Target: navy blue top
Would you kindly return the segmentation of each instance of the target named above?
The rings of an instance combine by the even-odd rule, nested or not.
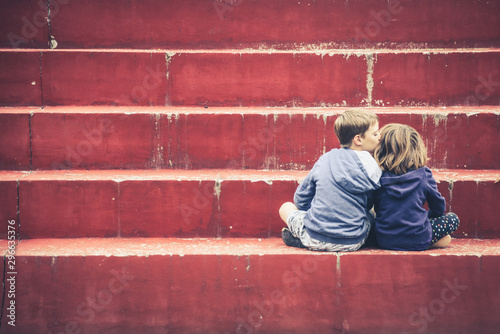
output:
[[[395,250],[424,250],[429,247],[432,237],[432,230],[429,219],[438,217],[443,215],[445,210],[445,200],[438,191],[436,182],[429,168],[425,167],[410,171],[403,175],[397,175],[393,173],[384,171],[380,180],[381,186],[376,192],[375,203],[376,218],[375,223],[375,233],[378,244],[381,248]],[[423,205],[428,202],[429,212]]]
[[[307,211],[304,220],[304,226],[311,237],[317,240],[325,242],[348,245],[360,243],[368,232],[366,221],[367,212],[373,205],[374,192],[379,186],[378,182],[371,179],[357,153],[350,148],[332,149],[320,157],[310,172],[297,189],[294,196],[294,202],[299,210]],[[376,168],[379,168],[376,162],[369,154],[365,152]]]

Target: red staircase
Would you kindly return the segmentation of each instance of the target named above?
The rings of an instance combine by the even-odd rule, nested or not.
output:
[[[291,1],[233,0],[132,0],[122,1],[72,0],[4,1],[0,5],[0,232],[4,275],[0,333],[398,333],[497,333],[500,326],[500,226],[495,209],[500,197],[500,77],[500,1],[322,0]],[[320,253],[286,247],[279,236],[283,225],[276,211],[283,202],[291,200],[295,188],[321,154],[339,145],[332,128],[338,114],[351,107],[368,108],[378,114],[382,125],[393,121],[409,124],[421,133],[429,150],[430,163],[448,206],[462,221],[450,248],[420,252],[394,252],[366,248],[354,253]]]

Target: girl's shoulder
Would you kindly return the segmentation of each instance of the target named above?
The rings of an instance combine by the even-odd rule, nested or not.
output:
[[[413,169],[407,172],[407,174],[410,173],[423,174],[432,175],[432,172],[430,168],[426,166],[424,166],[422,167],[417,169]]]
[[[432,171],[429,167],[426,166],[419,168],[422,169],[427,176],[433,177],[433,175]]]
[[[381,182],[385,184],[400,183],[405,183],[409,182],[414,183],[419,183],[426,182],[429,178],[433,178],[431,170],[427,167],[422,167],[422,168],[411,170],[401,175],[395,173],[391,171],[382,171]]]

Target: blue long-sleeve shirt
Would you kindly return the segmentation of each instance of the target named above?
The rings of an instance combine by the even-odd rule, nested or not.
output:
[[[310,236],[317,240],[331,243],[344,244],[353,244],[361,242],[368,232],[366,221],[367,217],[367,211],[372,208],[374,192],[379,186],[378,179],[372,180],[358,155],[362,154],[365,162],[371,163],[374,168],[379,168],[375,161],[368,152],[357,153],[350,148],[332,149],[319,158],[310,172],[297,189],[294,196],[294,202],[298,209],[306,212],[304,219],[304,225]]]

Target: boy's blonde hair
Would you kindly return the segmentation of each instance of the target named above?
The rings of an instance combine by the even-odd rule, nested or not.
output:
[[[384,126],[381,130],[380,144],[376,149],[374,153],[374,157],[384,171],[389,171],[401,176],[411,170],[417,169],[426,166],[428,160],[426,147],[417,131],[413,128],[407,125],[392,123]]]
[[[374,113],[367,110],[357,109],[351,109],[347,110],[340,115],[335,122],[334,126],[334,130],[337,137],[342,147],[350,147],[353,139],[356,135],[360,135],[364,136],[364,134],[371,126],[379,122],[378,116]]]

